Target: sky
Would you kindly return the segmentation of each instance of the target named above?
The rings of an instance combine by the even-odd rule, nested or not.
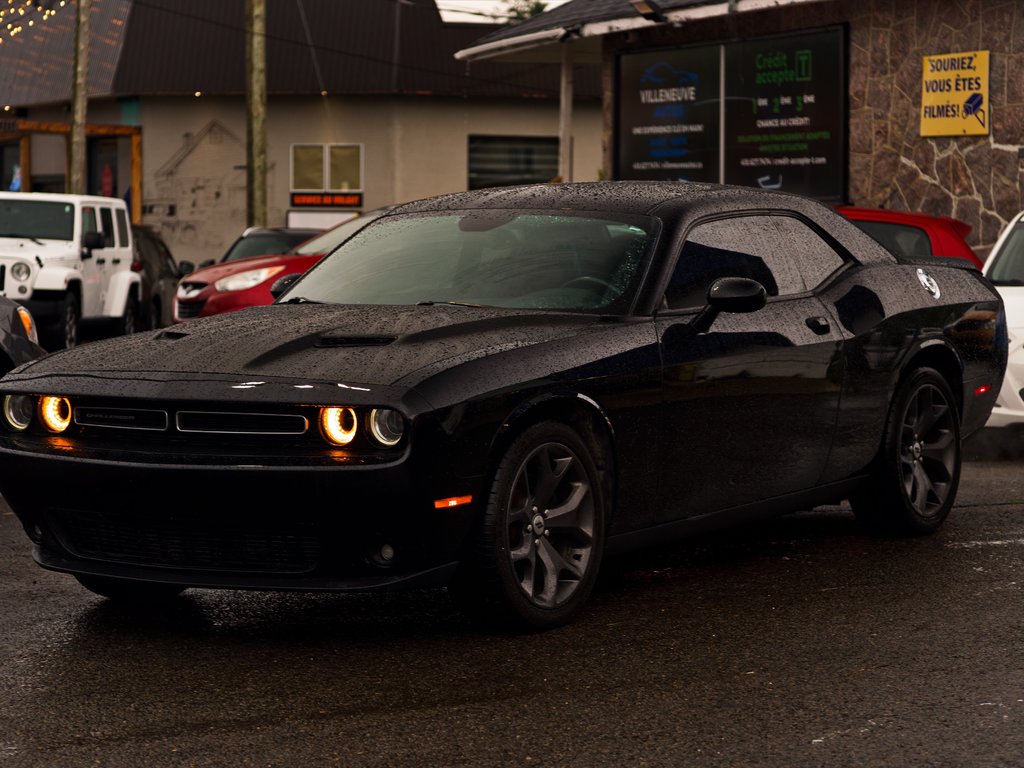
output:
[[[448,21],[490,23],[495,21],[486,14],[503,11],[506,4],[501,0],[435,0],[440,11],[443,20]],[[548,10],[568,0],[546,0]]]

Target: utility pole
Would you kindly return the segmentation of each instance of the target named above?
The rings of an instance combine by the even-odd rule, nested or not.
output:
[[[89,18],[92,0],[76,0],[76,36],[72,98],[72,123],[69,146],[67,192],[84,195],[87,191],[86,168],[86,140],[85,133],[88,91]]]
[[[265,35],[266,17],[265,0],[247,0],[247,71],[248,77],[247,100],[248,117],[247,122],[247,226],[267,226],[266,155],[266,90]]]

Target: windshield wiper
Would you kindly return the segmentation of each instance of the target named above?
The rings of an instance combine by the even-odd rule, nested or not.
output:
[[[440,305],[459,306],[475,308],[481,308],[488,305],[455,300],[424,300],[416,302],[416,306],[429,306]]]

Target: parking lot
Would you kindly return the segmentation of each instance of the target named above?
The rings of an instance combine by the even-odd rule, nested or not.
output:
[[[0,511],[0,766],[252,765],[441,766],[537,765],[646,766],[974,766],[1019,765],[1024,754],[1024,577],[1024,462],[974,460],[965,464],[960,500],[945,527],[933,538],[882,541],[863,536],[845,507],[821,509],[615,562],[580,622],[552,632],[509,636],[482,630],[457,614],[442,591],[366,597],[190,591],[168,609],[128,612],[85,592],[69,577],[40,570],[31,561],[26,540],[5,504]]]

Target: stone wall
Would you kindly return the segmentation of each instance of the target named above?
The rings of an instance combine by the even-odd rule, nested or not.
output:
[[[1024,207],[1024,176],[1017,148],[1024,147],[1024,0],[824,0],[691,22],[675,28],[668,25],[611,39],[606,52],[736,40],[842,24],[849,30],[849,160],[848,203],[955,216],[974,228],[967,240],[984,258],[1008,220]],[[925,55],[976,50],[990,50],[989,137],[920,138],[922,60]]]
[[[1017,148],[1024,146],[1024,4],[1016,0],[873,0],[869,3],[844,1],[836,4],[846,9],[850,25],[850,198],[857,204],[954,216],[974,227],[968,240],[982,256],[987,253],[1010,218],[1024,208],[1024,180]],[[925,55],[972,50],[990,51],[990,136],[951,138],[923,138],[919,135],[922,59]]]

